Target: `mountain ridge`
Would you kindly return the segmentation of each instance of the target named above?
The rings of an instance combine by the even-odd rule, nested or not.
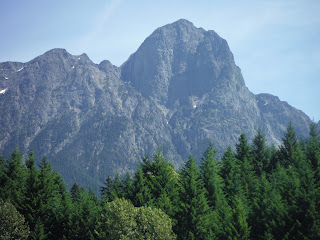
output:
[[[52,49],[26,63],[5,62],[0,64],[0,90],[7,89],[0,96],[0,133],[3,137],[0,141],[0,153],[8,157],[13,147],[19,147],[23,152],[33,148],[38,158],[46,155],[59,170],[69,184],[87,181],[87,186],[97,185],[103,182],[109,174],[131,172],[144,156],[151,155],[161,146],[166,158],[178,166],[192,153],[198,159],[211,141],[220,153],[229,146],[234,146],[240,134],[245,132],[250,140],[259,128],[265,133],[268,143],[280,145],[282,135],[290,120],[296,128],[299,136],[306,138],[311,121],[308,116],[276,97],[269,94],[253,94],[246,86],[239,67],[235,64],[233,56],[226,41],[213,31],[195,27],[192,23],[186,20],[180,20],[156,29],[129,58],[119,68],[107,60],[94,64],[86,54],[72,56],[64,49]]]

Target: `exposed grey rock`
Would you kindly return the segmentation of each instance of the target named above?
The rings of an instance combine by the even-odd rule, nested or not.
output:
[[[121,173],[132,171],[143,156],[152,154],[161,146],[166,158],[178,165],[190,154],[200,157],[211,141],[221,154],[229,145],[234,146],[240,134],[245,132],[250,140],[259,128],[265,133],[269,143],[278,145],[290,120],[294,124],[299,136],[307,137],[310,120],[305,114],[274,96],[266,94],[253,95],[246,87],[240,69],[236,64],[226,41],[214,32],[195,27],[186,20],[180,20],[174,23],[159,28],[147,38],[138,50],[120,67],[116,67],[107,60],[95,65],[86,54],[74,56],[62,49],[54,49],[26,63],[16,63],[10,62],[0,63],[0,100],[0,151],[7,158],[13,148],[17,146],[23,151],[33,149],[38,157],[46,155],[70,185],[75,181],[93,187],[96,191],[107,176],[117,171]]]
[[[262,131],[266,134],[269,143],[273,143],[277,145],[281,144],[281,138],[278,136],[282,136],[287,127],[290,120],[293,124],[297,133],[298,133],[300,138],[307,138],[309,134],[308,128],[311,123],[310,118],[300,110],[297,109],[291,106],[286,102],[282,101],[277,97],[269,94],[259,94],[255,96],[261,113],[261,118],[263,123],[261,127]]]

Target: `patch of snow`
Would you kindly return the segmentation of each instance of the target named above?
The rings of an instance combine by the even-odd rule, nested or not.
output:
[[[0,90],[0,94],[4,94],[7,90],[9,88],[5,88],[7,89]]]
[[[82,58],[79,57],[78,59],[80,60]]]
[[[19,72],[25,68],[23,67],[21,68],[16,71],[17,72]]]
[[[9,79],[7,77],[3,77],[7,80]]]
[[[166,123],[168,124],[168,120]]]
[[[194,110],[197,106],[195,103],[193,106]]]
[[[72,68],[73,70],[75,66],[72,66]]]
[[[268,103],[268,102],[264,104],[265,105],[269,104]]]

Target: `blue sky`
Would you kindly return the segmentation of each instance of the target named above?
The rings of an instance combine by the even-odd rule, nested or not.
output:
[[[241,69],[247,86],[254,93],[270,93],[279,97],[282,101],[286,101],[291,105],[305,112],[311,119],[320,120],[320,81],[319,77],[320,69],[320,0],[226,0],[222,1],[210,0],[164,0],[160,1],[140,0],[97,0],[93,1],[85,0],[50,1],[36,0],[23,1],[19,0],[0,0],[1,5],[0,12],[0,62],[9,61],[26,62],[53,48],[64,48],[73,55],[87,53],[93,62],[98,63],[104,60],[109,60],[115,65],[120,66],[156,28],[183,18],[193,22],[196,27],[201,27],[207,30],[215,30],[222,38],[226,39],[235,58],[236,63]]]

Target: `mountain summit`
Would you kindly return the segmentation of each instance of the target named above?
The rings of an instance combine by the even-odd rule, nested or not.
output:
[[[109,174],[132,171],[143,156],[154,154],[157,148],[161,147],[167,159],[178,165],[190,154],[199,157],[211,142],[220,153],[230,146],[234,146],[240,134],[245,133],[250,140],[259,128],[265,133],[269,143],[278,145],[289,121],[295,126],[298,134],[306,138],[311,121],[304,113],[279,100],[279,98],[268,94],[255,95],[247,89],[240,68],[236,66],[233,56],[226,41],[213,31],[195,27],[192,23],[186,20],[180,20],[159,28],[152,33],[121,67],[116,67],[107,60],[95,65],[86,54],[74,56],[62,49],[54,49],[26,63],[8,62],[0,63],[0,151],[7,158],[14,147],[18,147],[23,151],[34,150],[38,157],[46,155],[70,185],[75,181],[84,185],[96,187],[96,191]]]
[[[206,31],[201,28],[197,28],[190,22],[186,20],[180,20],[176,22],[159,28],[155,31],[145,40],[136,53],[132,54],[128,60],[122,66],[122,77],[123,81],[131,83],[143,96],[151,98],[164,105],[171,106],[177,103],[185,103],[190,96],[195,96],[200,97],[224,81],[224,77],[228,78],[228,82],[236,80],[230,76],[223,76],[231,70],[238,71],[234,63],[233,56],[229,49],[227,42],[221,38],[213,31]],[[244,85],[241,74],[237,73],[240,77],[237,80],[238,84]]]

